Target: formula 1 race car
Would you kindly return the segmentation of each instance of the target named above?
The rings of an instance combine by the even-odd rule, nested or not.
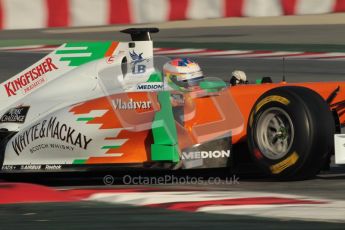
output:
[[[135,168],[146,169],[161,168],[174,170],[185,169],[237,167],[241,155],[247,154],[251,156],[248,160],[255,163],[265,174],[281,179],[306,179],[314,176],[327,164],[334,151],[334,138],[336,142],[336,163],[345,163],[345,138],[340,133],[341,127],[345,122],[345,82],[309,83],[289,84],[285,82],[256,84],[246,84],[231,86],[217,78],[205,78],[191,91],[168,90],[162,67],[169,59],[165,57],[154,57],[150,34],[159,30],[154,28],[140,28],[121,31],[131,35],[132,41],[126,42],[65,43],[33,65],[1,84],[0,93],[0,165],[2,173],[29,172],[50,172],[76,170],[92,170],[105,168],[118,169]]]

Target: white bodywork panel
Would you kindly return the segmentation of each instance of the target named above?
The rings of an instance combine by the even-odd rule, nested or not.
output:
[[[345,164],[345,134],[335,134],[334,137],[335,156],[335,163],[338,164]]]
[[[75,159],[84,159],[89,152],[95,157],[104,155],[107,150],[99,147],[110,145],[122,145],[127,139],[106,140],[105,137],[115,137],[122,129],[108,129],[100,130],[98,124],[86,126],[84,121],[77,121],[79,116],[69,112],[70,108],[79,103],[97,98],[106,96],[111,93],[139,91],[137,85],[145,84],[149,76],[148,72],[153,71],[153,52],[152,41],[135,41],[130,46],[128,42],[119,43],[110,55],[78,66],[72,66],[70,62],[62,59],[58,51],[72,50],[66,57],[86,57],[93,54],[80,54],[79,51],[85,51],[88,47],[77,47],[76,53],[66,43],[28,68],[1,84],[0,89],[0,94],[4,95],[0,99],[0,117],[9,114],[17,108],[29,107],[29,111],[25,117],[25,122],[0,122],[0,128],[18,132],[7,143],[3,165],[3,169],[9,169],[10,165],[72,164]],[[100,116],[108,111],[98,110],[90,112],[93,114],[83,114],[82,117],[95,116]],[[128,63],[126,76],[122,75],[121,63],[125,57]],[[143,63],[146,72],[141,74],[142,68],[130,63]],[[122,152],[107,155],[111,157],[122,157]],[[110,75],[112,84],[106,82]],[[37,65],[39,69],[41,74],[37,74]],[[35,139],[44,139],[43,143]]]
[[[68,65],[68,61],[60,61],[61,55],[55,53],[60,50],[66,50],[66,44],[61,46],[54,51],[43,58],[39,61],[13,77],[1,84],[0,89],[0,95],[8,95],[0,97],[0,117],[10,109],[25,105],[30,105],[30,110],[24,124],[12,123],[0,123],[0,128],[5,128],[12,131],[18,131],[20,127],[24,127],[45,115],[57,109],[102,96],[104,96],[104,91],[101,89],[102,85],[99,78],[99,74],[105,69],[110,69],[115,70],[121,67],[121,62],[125,56],[129,62],[133,62],[130,53],[142,54],[143,59],[152,60],[153,52],[152,41],[140,41],[135,43],[135,48],[129,48],[128,42],[119,43],[111,57],[102,58],[77,67]],[[51,63],[58,68],[51,71],[48,71],[30,83],[28,87],[32,85],[37,84],[32,90],[28,90],[24,87],[15,91],[8,88],[9,84],[27,73],[48,58],[51,59]],[[124,93],[126,88],[125,82],[118,86],[114,86],[114,88],[121,89]],[[121,69],[119,69],[116,77],[120,77]],[[147,79],[139,78],[139,81],[145,82]],[[42,81],[41,84],[36,82]],[[129,90],[133,89],[128,86]],[[71,56],[76,54],[68,54]]]

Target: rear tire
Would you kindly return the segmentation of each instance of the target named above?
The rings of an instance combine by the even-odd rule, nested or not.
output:
[[[335,123],[331,112],[325,100],[317,93],[307,88],[301,87],[288,86],[272,89],[265,93],[258,99],[251,112],[248,123],[247,132],[247,137],[249,149],[253,160],[263,171],[269,175],[282,180],[301,180],[313,177],[320,171],[333,147],[333,135],[335,132]]]

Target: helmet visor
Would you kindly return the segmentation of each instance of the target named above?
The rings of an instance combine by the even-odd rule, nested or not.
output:
[[[179,78],[175,75],[172,75],[170,78],[173,83],[180,87],[186,88],[198,86],[201,81],[203,81],[204,77],[202,76],[190,79],[180,80],[177,79]]]

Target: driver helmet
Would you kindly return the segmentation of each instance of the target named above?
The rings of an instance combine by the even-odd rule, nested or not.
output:
[[[230,80],[230,84],[233,86],[240,84],[244,84],[248,83],[247,81],[247,77],[244,71],[238,70],[236,70],[232,72],[232,76]]]
[[[164,64],[163,69],[164,78],[170,87],[176,90],[185,91],[190,91],[195,87],[199,87],[199,82],[204,79],[203,73],[199,65],[195,62],[187,58],[178,58],[170,61]]]

